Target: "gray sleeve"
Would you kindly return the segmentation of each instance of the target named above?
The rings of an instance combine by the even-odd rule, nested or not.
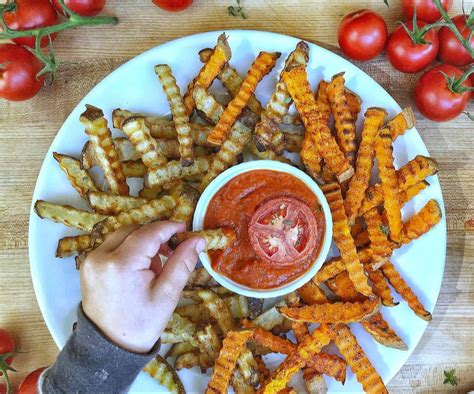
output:
[[[81,304],[78,309],[78,318],[75,330],[59,355],[55,364],[43,373],[40,382],[40,392],[47,393],[98,392],[122,392],[126,391],[138,374],[148,362],[152,360],[159,350],[160,346],[159,340],[148,354],[139,354],[130,352],[121,348],[106,338],[94,324],[84,313]]]

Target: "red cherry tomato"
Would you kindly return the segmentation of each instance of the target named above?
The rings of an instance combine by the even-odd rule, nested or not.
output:
[[[407,20],[412,20],[415,8],[416,8],[417,19],[419,19],[429,23],[432,23],[441,18],[441,14],[433,1],[434,0],[402,0],[402,10]],[[452,7],[453,0],[440,0],[442,6],[447,13]]]
[[[445,63],[457,66],[466,66],[474,61],[467,51],[462,45],[461,43],[451,30],[447,27],[442,27],[438,33],[440,45],[439,54],[440,59]],[[467,38],[471,30],[466,25],[467,16],[463,15],[458,15],[452,19],[456,27],[463,37]],[[471,48],[474,48],[474,35],[470,40]]]
[[[24,30],[54,25],[58,23],[59,19],[56,11],[52,4],[47,0],[16,0],[16,9],[12,11],[4,13],[6,24],[9,28],[16,30]],[[35,45],[35,37],[23,37],[13,39],[14,42],[20,45],[28,46],[33,48]],[[43,47],[49,45],[49,39],[47,35],[41,39],[41,46]],[[53,41],[57,35],[57,33],[50,36]]]
[[[26,49],[15,44],[0,44],[0,97],[12,101],[20,101],[28,99],[36,95],[43,85],[44,81],[44,76],[36,78],[37,73],[42,69],[42,64],[33,54]]]
[[[384,49],[388,35],[386,23],[382,17],[373,11],[364,9],[353,12],[344,17],[339,27],[338,34],[338,39],[339,45],[343,52],[351,59],[363,61],[375,58]]]
[[[415,44],[410,36],[408,35],[403,26],[398,26],[389,38],[387,46],[387,55],[390,62],[397,70],[407,73],[415,73],[426,67],[434,61],[437,55],[439,47],[438,35],[434,29],[430,30],[424,35],[424,39],[429,44]],[[417,21],[417,25],[420,29],[428,23],[421,21]],[[409,22],[405,24],[411,32],[413,29],[413,23]]]
[[[254,250],[258,257],[265,261],[282,266],[289,264],[296,264],[305,260],[313,253],[316,246],[317,224],[315,217],[309,207],[304,203],[294,198],[286,197],[281,197],[263,203],[255,212],[249,224],[249,236]]]
[[[65,5],[72,11],[80,15],[85,16],[94,16],[99,14],[103,9],[107,0],[64,0]],[[52,0],[53,4],[57,11],[63,15],[66,15],[60,4],[58,0]]]
[[[466,107],[470,100],[471,92],[456,93],[450,90],[445,77],[442,73],[443,72],[449,76],[458,79],[463,75],[463,71],[451,65],[440,65],[426,72],[418,81],[414,90],[414,98],[416,105],[422,114],[430,120],[439,121],[446,121],[457,117]],[[468,87],[472,86],[469,77],[462,85]]]
[[[152,0],[154,4],[163,9],[167,11],[176,12],[182,11],[183,10],[189,7],[193,2],[193,0]]]
[[[41,367],[32,372],[28,375],[26,377],[21,383],[19,387],[18,386],[17,394],[37,394],[38,392],[38,381],[41,374],[44,370],[48,368],[49,367]]]
[[[7,330],[0,328],[0,360],[4,359],[3,358],[2,355],[13,352],[15,349],[15,344],[14,340],[12,336]],[[9,366],[13,360],[13,356],[10,356],[4,360]],[[0,376],[4,375],[3,374],[1,370],[0,371]]]

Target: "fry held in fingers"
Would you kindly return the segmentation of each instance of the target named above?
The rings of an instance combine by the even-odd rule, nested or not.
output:
[[[220,229],[203,230],[192,232],[185,232],[177,234],[171,239],[170,244],[175,247],[185,240],[196,236],[201,237],[205,239],[206,243],[205,251],[223,249],[231,245],[235,238],[235,232],[230,228],[222,228]]]

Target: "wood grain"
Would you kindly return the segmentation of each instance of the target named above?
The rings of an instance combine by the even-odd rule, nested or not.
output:
[[[227,7],[233,0],[196,0],[189,10],[176,14],[166,13],[153,6],[150,0],[123,1],[109,0],[104,13],[118,15],[120,22],[117,26],[80,29],[61,33],[55,45],[58,58],[68,63],[63,65],[54,84],[43,89],[38,96],[29,101],[20,103],[0,101],[0,325],[13,332],[23,351],[16,357],[14,365],[20,372],[12,376],[15,386],[30,370],[53,363],[58,352],[44,323],[35,298],[29,270],[27,242],[28,220],[32,193],[43,158],[58,129],[79,100],[99,81],[118,66],[144,50],[175,38],[210,30],[251,29],[271,31],[296,36],[307,40],[337,44],[337,26],[344,13],[360,8],[371,8],[381,13],[391,29],[401,16],[399,1],[391,0],[390,10],[379,0],[339,0],[314,2],[310,0],[268,0],[242,1],[249,18],[245,20],[228,16]],[[452,389],[442,383],[444,369],[456,368],[460,383],[455,389],[460,392],[474,390],[474,291],[473,287],[474,233],[464,231],[464,220],[474,218],[474,164],[473,123],[463,116],[447,123],[435,123],[425,120],[417,113],[418,128],[431,154],[440,164],[439,174],[446,205],[448,232],[448,243],[445,276],[433,319],[421,341],[406,364],[390,383],[388,388],[393,392],[444,392]],[[410,93],[417,76],[397,73],[381,57],[369,63],[358,64],[391,93],[401,106],[411,104]],[[455,0],[453,15],[460,12],[461,1]],[[465,9],[471,9],[473,1],[465,1]]]

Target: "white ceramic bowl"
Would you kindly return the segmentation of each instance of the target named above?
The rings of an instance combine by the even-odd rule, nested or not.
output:
[[[323,209],[325,220],[325,232],[322,246],[319,254],[316,259],[310,267],[304,274],[290,282],[278,287],[270,289],[255,289],[245,286],[234,281],[216,271],[212,268],[210,258],[206,252],[201,253],[199,257],[205,268],[216,281],[226,288],[234,292],[245,296],[257,298],[268,298],[282,296],[301,287],[311,279],[316,273],[324,262],[328,254],[332,240],[332,221],[330,209],[323,193],[319,187],[307,174],[293,166],[280,162],[268,160],[258,160],[243,163],[230,168],[222,173],[210,183],[201,196],[197,204],[194,216],[193,227],[195,231],[202,230],[206,213],[209,203],[215,194],[226,184],[232,179],[237,176],[250,171],[259,170],[269,170],[282,172],[290,174],[304,182],[317,198]]]

